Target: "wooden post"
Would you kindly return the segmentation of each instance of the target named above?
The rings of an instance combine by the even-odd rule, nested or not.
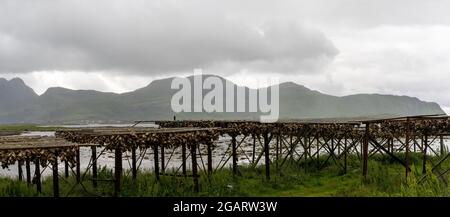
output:
[[[279,167],[278,160],[279,162],[279,134],[277,134],[276,138],[277,142],[276,140],[276,146],[275,161],[276,169],[280,168]]]
[[[59,183],[58,166],[58,156],[56,152],[55,161],[54,161],[52,166],[53,176],[53,191],[54,197],[59,197]]]
[[[412,141],[413,139],[413,152],[416,152],[416,144],[417,146],[416,141],[416,136],[413,136]],[[423,151],[423,137],[421,137],[421,145]]]
[[[27,158],[25,162],[26,164],[26,176],[28,187],[31,183],[31,175],[30,164],[30,160]]]
[[[391,153],[392,153],[391,148],[391,138],[388,138],[387,143],[387,151]]]
[[[331,138],[331,151],[330,149],[331,153],[330,151],[330,156],[334,155],[335,148],[334,147],[334,138]]]
[[[119,194],[121,190],[121,186],[122,168],[122,151],[120,147],[116,147],[115,150],[115,182],[114,195],[115,197],[119,196]]]
[[[194,186],[194,192],[199,192],[199,185],[198,181],[197,164],[196,149],[196,145],[194,144],[191,145],[191,149],[192,167],[193,178]]]
[[[266,131],[263,135],[264,140],[264,144],[265,160],[265,165],[266,179],[269,180],[270,180],[270,164],[269,147],[269,142],[270,142],[268,137],[268,133]]]
[[[320,148],[319,141],[319,137],[316,137],[317,145],[316,144],[317,150],[317,168],[321,167],[320,166]]]
[[[395,151],[394,146],[394,139],[392,136],[391,140],[391,144],[390,142],[391,148],[391,152],[393,155]]]
[[[409,164],[410,166],[409,159],[409,153],[410,149],[409,144],[410,137],[409,132],[409,118],[407,118],[406,125],[405,148],[405,163],[406,165],[405,176],[407,179],[409,172]]]
[[[154,155],[154,170],[157,182],[158,181],[159,181],[160,176],[159,171],[159,167],[158,150],[158,146],[156,143],[153,147]]]
[[[256,150],[256,138],[255,134],[252,134],[253,141],[252,154],[252,164],[256,163],[255,162]]]
[[[78,146],[76,154],[76,179],[77,183],[80,183],[81,182],[81,178],[80,163],[80,149]]]
[[[165,171],[165,150],[164,146],[161,146],[161,171],[164,175]]]
[[[366,123],[365,130],[363,145],[363,177],[366,178],[367,178],[368,162],[368,152],[369,134],[369,130],[370,126],[369,123]]]
[[[132,158],[132,177],[133,181],[136,181],[137,175],[137,170],[136,153],[136,147],[134,144],[131,150]]]
[[[68,178],[69,176],[69,163],[66,159],[64,162],[65,170],[65,178]]]
[[[308,147],[307,149],[308,145],[308,138],[305,134],[303,141],[304,139],[303,143],[304,147],[304,157],[305,161],[304,168],[305,172],[307,172],[307,163]]]
[[[35,162],[35,178],[37,191],[40,193],[42,192],[41,181],[40,163],[40,162],[39,158],[36,158],[34,164]]]
[[[207,145],[207,152],[208,158],[207,156],[208,166],[208,175],[212,175],[213,170],[212,159],[212,142],[209,142]]]
[[[337,146],[337,155],[339,156],[341,153],[341,140],[338,140],[338,143],[336,144]]]
[[[347,138],[345,138],[344,141],[344,151],[343,149],[344,153],[343,152],[344,156],[344,174],[348,173],[347,172],[347,151],[348,153],[347,146]]]
[[[443,135],[440,135],[440,151],[441,157],[444,156],[445,152],[444,154],[444,142]]]
[[[278,135],[279,143],[279,147],[280,151],[279,151],[281,159],[283,159],[283,143],[282,145],[283,142],[281,134],[281,131],[279,137]]]
[[[186,145],[184,142],[182,145],[182,172],[185,177],[187,175],[186,166]]]
[[[94,188],[98,187],[97,186],[97,159],[96,146],[91,146],[92,168],[92,183]]]
[[[289,140],[290,146],[290,153],[287,153],[291,156],[289,157],[292,164],[293,161],[294,147],[293,141],[293,137],[291,133],[290,138],[290,142]]]
[[[427,171],[426,170],[427,153],[428,141],[428,136],[426,133],[424,136],[423,146],[424,144],[423,151],[423,155],[422,170],[422,174],[426,174]]]
[[[20,160],[16,162],[18,162],[18,177],[19,181],[22,181],[23,179],[23,173],[22,166],[23,162],[24,161]]]
[[[237,173],[237,155],[236,148],[237,150],[236,143],[236,136],[234,133],[232,136],[231,134],[232,140],[231,139],[232,151],[232,165],[233,175],[236,175]]]

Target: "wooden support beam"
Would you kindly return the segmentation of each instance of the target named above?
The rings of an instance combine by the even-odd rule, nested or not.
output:
[[[53,175],[52,173],[53,179],[53,193],[54,197],[59,197],[59,181],[58,164],[58,154],[56,154],[54,163],[53,161],[52,169]]]
[[[92,165],[92,175],[93,181],[92,183],[94,188],[98,187],[97,186],[97,157],[96,148],[97,147],[93,146],[91,148]]]
[[[363,177],[366,178],[367,178],[368,166],[368,150],[369,140],[369,136],[370,130],[369,132],[370,126],[370,124],[368,123],[366,123],[364,136],[363,145],[362,149],[363,148],[362,152],[363,156]]]
[[[35,166],[35,182],[38,194],[42,192],[41,179],[40,165],[40,161],[39,158],[36,158],[34,162]]]
[[[413,152],[415,153],[417,148],[416,147],[417,145],[416,138],[414,135],[412,139],[413,143]],[[421,137],[422,147],[423,145],[423,137]]]
[[[159,181],[160,177],[159,167],[158,150],[158,146],[156,143],[153,147],[154,157],[154,171],[156,178],[157,181]]]
[[[66,159],[64,162],[64,168],[65,166],[64,170],[65,178],[68,178],[69,176],[69,163]]]
[[[343,152],[344,156],[344,174],[348,173],[347,172],[347,151],[348,153],[347,146],[347,137],[345,137],[344,142],[344,151],[343,149],[344,153]]]
[[[423,142],[424,148],[423,146],[423,151],[422,168],[422,174],[426,174],[426,166],[427,156],[428,140],[428,136],[426,133],[424,136]]]
[[[161,150],[160,148],[161,152],[161,172],[164,173],[165,173],[165,150],[164,146],[161,146]]]
[[[25,162],[26,170],[26,175],[27,185],[29,186],[31,183],[31,173],[30,164],[30,160],[27,158]]]
[[[134,144],[133,147],[131,149],[131,156],[132,160],[131,164],[132,168],[131,167],[132,171],[132,177],[133,181],[136,181],[137,175],[137,168],[136,151],[136,147]]]
[[[320,144],[319,139],[316,135],[316,142],[317,140],[316,144],[316,148],[317,150],[316,149],[317,155],[317,168],[321,167],[320,166]]]
[[[252,134],[253,141],[252,148],[252,164],[255,164],[256,148],[256,138],[255,134]]]
[[[191,150],[192,168],[192,173],[194,185],[194,192],[199,192],[198,172],[197,169],[197,161],[196,150],[197,148],[195,144],[191,144]]]
[[[232,140],[231,138],[232,152],[232,165],[233,175],[236,175],[237,173],[237,151],[236,136],[237,135],[233,134],[231,136]]]
[[[212,144],[213,146],[212,142],[209,142],[207,145],[207,161],[209,162],[207,162],[208,175],[211,176],[213,171],[212,158]]]
[[[330,156],[334,155],[335,150],[334,137],[334,135],[331,139],[331,143]]]
[[[276,145],[275,149],[276,149],[275,157],[275,161],[276,169],[280,168],[279,167],[279,162],[278,164],[279,158],[279,145],[280,147],[279,140],[279,133],[277,133],[276,138]]]
[[[297,140],[295,144],[293,142],[293,137],[294,136],[290,135],[289,144],[290,148],[289,152],[288,152],[291,163],[293,160],[293,155],[295,148],[299,141],[299,138],[297,138]]]
[[[80,183],[81,181],[81,171],[80,166],[81,162],[79,161],[81,161],[80,156],[80,149],[78,146],[76,153],[76,179],[77,183]]]
[[[24,161],[20,160],[18,162],[17,160],[18,166],[18,177],[19,181],[22,181],[23,179],[23,172],[22,168],[23,162]]]
[[[114,184],[115,182],[114,189],[114,196],[117,197],[119,196],[121,189],[122,170],[122,151],[120,147],[116,147],[115,150],[115,169],[114,173],[115,175]]]
[[[379,144],[377,140],[372,137],[370,137],[370,142],[371,140],[372,144],[378,147],[383,151],[386,153],[392,158],[398,162],[402,165],[408,170],[410,171],[410,169],[405,162],[404,162],[392,153],[390,152],[384,147],[380,144]]]
[[[266,180],[270,180],[270,166],[269,145],[270,141],[269,140],[268,134],[266,131],[263,135],[264,143],[265,162],[265,166]]]
[[[307,168],[308,164],[307,166],[308,152],[307,154],[308,148],[307,149],[308,145],[308,142],[309,140],[307,136],[305,135],[303,139],[304,139],[303,143],[304,155],[304,161],[305,159],[304,168],[305,172],[307,172]]]
[[[185,177],[187,175],[186,166],[186,145],[184,142],[182,145],[182,172]]]
[[[410,129],[409,118],[407,118],[406,125],[405,145],[405,162],[406,166],[405,175],[406,179],[408,176],[410,171],[409,168],[410,163],[409,160],[410,144],[409,146],[410,134]]]
[[[283,135],[279,134],[277,140],[278,138],[279,147],[280,151],[279,149],[280,156],[280,159],[283,159],[283,143],[282,136]]]

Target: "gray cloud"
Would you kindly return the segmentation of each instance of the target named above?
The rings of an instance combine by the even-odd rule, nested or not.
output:
[[[217,7],[202,7],[204,2],[199,1],[189,4],[178,1],[155,1],[151,3],[138,1],[63,1],[49,1],[36,2],[12,1],[3,1],[0,6],[0,73],[25,73],[33,71],[66,70],[91,71],[112,71],[121,73],[155,75],[179,71],[188,71],[200,67],[207,69],[227,65],[231,71],[242,69],[285,73],[318,71],[335,56],[338,52],[330,40],[320,31],[307,27],[296,21],[289,22],[279,21],[264,22],[259,25],[247,22]]]
[[[154,79],[168,76],[190,74],[193,68],[202,67],[208,73],[219,73],[242,85],[254,85],[254,78],[279,76],[281,81],[293,81],[330,94],[342,95],[356,93],[383,93],[415,96],[425,100],[438,102],[450,111],[450,88],[443,81],[450,80],[450,46],[448,42],[450,34],[449,0],[426,1],[422,0],[297,0],[161,0],[143,1],[107,0],[89,1],[85,0],[51,1],[0,0],[0,77],[11,78],[18,75],[41,93],[49,86],[60,86],[118,92],[128,91],[147,84]]]

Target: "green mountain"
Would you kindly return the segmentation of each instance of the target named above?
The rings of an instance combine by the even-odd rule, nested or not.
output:
[[[257,119],[261,113],[239,112],[208,113],[204,112],[196,113],[182,113],[176,114],[171,110],[171,98],[178,90],[170,89],[172,78],[152,81],[148,86],[130,92],[121,94],[101,92],[92,90],[72,90],[58,87],[50,88],[43,94],[39,96],[19,78],[8,81],[0,77],[0,123],[81,123],[104,122],[118,122],[140,120],[150,120],[171,119],[175,115],[180,119]],[[434,114],[443,114],[444,112],[437,103],[425,102],[413,97],[375,94],[362,94],[339,97],[323,94],[292,82],[281,83],[279,87],[280,95],[280,119],[305,119],[362,117],[386,115],[396,116]],[[244,89],[246,93],[245,98],[237,97],[236,92],[237,85],[232,84],[233,89],[226,89],[226,93],[234,93],[236,106],[236,99],[245,100],[248,112],[248,93],[250,89],[245,87],[238,87]],[[227,80],[220,78],[225,90]],[[203,96],[210,91],[203,90]],[[192,81],[194,77],[188,77]],[[211,76],[207,75],[203,79]]]

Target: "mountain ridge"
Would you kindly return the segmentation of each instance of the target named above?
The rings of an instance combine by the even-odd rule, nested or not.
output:
[[[73,123],[93,121],[100,122],[132,121],[146,119],[170,119],[176,114],[171,111],[170,103],[172,95],[177,91],[170,88],[171,77],[152,81],[146,86],[129,92],[121,93],[104,92],[95,90],[77,90],[61,87],[49,87],[43,94],[38,95],[19,78],[8,80],[0,77],[0,123]],[[285,82],[280,84],[280,119],[289,119],[332,118],[343,118],[363,116],[371,116],[391,114],[404,116],[408,115],[445,113],[437,103],[423,101],[415,97],[384,94],[356,94],[344,96],[335,96],[322,93],[293,82]],[[177,117],[181,119],[256,119],[261,113],[251,113],[247,112],[237,113],[204,113],[177,113]],[[234,89],[239,86],[224,78],[219,77],[222,82],[231,82]],[[216,75],[204,75],[203,79]],[[193,76],[188,77],[192,82]],[[248,87],[243,86],[247,92]]]

